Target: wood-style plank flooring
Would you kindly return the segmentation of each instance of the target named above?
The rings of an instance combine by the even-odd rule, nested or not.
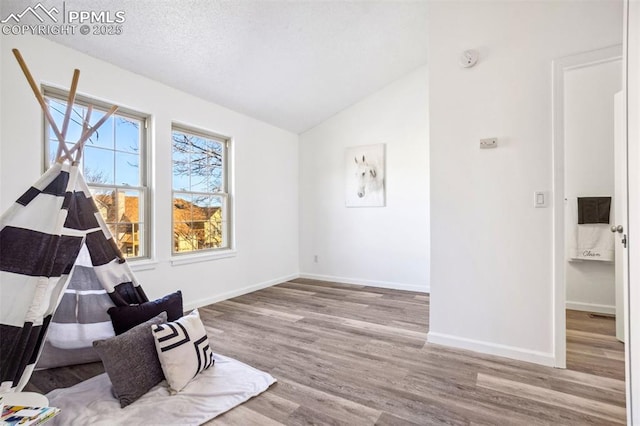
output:
[[[199,309],[215,352],[230,356],[270,373],[279,381],[267,391],[212,421],[210,425],[424,425],[439,424],[462,425],[558,425],[625,424],[624,348],[614,337],[615,320],[589,317],[585,312],[567,311],[568,369],[562,370],[425,343],[428,329],[429,298],[426,294],[298,279]],[[35,372],[27,389],[45,393],[55,388],[70,386],[103,371],[100,363]]]

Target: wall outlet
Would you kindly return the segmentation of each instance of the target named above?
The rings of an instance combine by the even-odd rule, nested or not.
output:
[[[314,255],[314,263],[318,263],[318,255]]]
[[[497,138],[493,137],[495,138],[490,138],[480,139],[480,148],[482,149],[495,148],[497,147]]]

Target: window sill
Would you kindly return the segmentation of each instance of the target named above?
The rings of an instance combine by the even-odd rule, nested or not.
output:
[[[171,262],[172,266],[175,266],[208,261],[234,257],[237,255],[237,251],[232,249],[222,250],[213,252],[190,254],[186,254],[172,257]]]
[[[136,272],[155,269],[158,263],[156,260],[150,259],[142,259],[140,260],[135,260],[127,261],[132,271]]]

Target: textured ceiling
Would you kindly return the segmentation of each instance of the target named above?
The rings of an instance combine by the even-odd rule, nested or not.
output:
[[[189,93],[296,133],[303,132],[426,62],[426,1],[291,1],[103,0],[65,0],[65,10],[124,11],[123,34],[118,36],[80,35],[47,37],[52,40]],[[36,1],[1,0],[1,17],[6,17],[9,12],[19,12]],[[42,5],[62,9],[62,0],[41,0]]]

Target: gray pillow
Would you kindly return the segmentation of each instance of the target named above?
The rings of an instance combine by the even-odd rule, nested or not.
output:
[[[94,341],[93,346],[100,357],[113,386],[114,393],[123,408],[135,401],[164,379],[162,368],[159,361],[155,346],[154,338],[151,331],[152,325],[161,324],[167,322],[167,315],[165,311],[157,316],[139,325],[120,335],[107,339]]]

